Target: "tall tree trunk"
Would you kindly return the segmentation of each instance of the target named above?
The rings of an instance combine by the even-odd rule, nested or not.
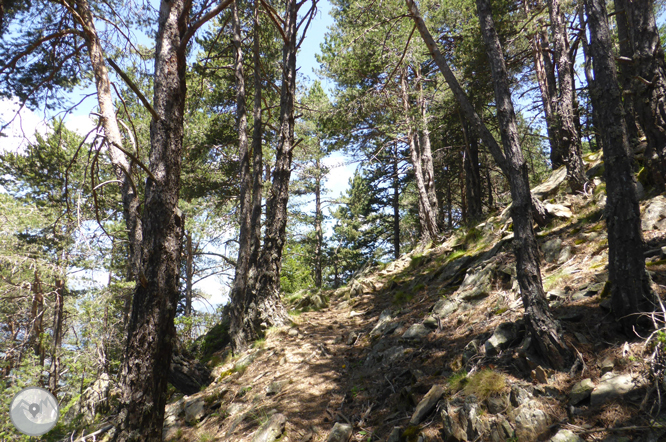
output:
[[[600,128],[604,138],[605,177],[608,197],[606,206],[609,250],[609,279],[613,312],[627,334],[634,336],[633,326],[639,322],[640,313],[654,310],[656,298],[650,286],[645,266],[644,245],[641,228],[641,221],[637,193],[622,104],[614,60],[605,4],[604,0],[585,0],[591,35],[590,48],[594,63],[595,80],[592,97],[594,106],[599,110]]]
[[[404,69],[401,76],[401,88],[402,100],[408,140],[412,165],[414,170],[419,202],[419,219],[421,223],[422,231],[422,241],[438,239],[439,233],[435,215],[431,206],[428,193],[425,182],[422,164],[422,157],[417,137],[417,131],[415,130],[413,121],[410,115],[411,113],[406,78],[406,69]]]
[[[55,284],[54,316],[52,345],[51,360],[51,364],[49,376],[49,390],[56,398],[59,389],[60,371],[60,349],[62,344],[64,309],[64,280],[57,278]]]
[[[535,341],[540,354],[553,366],[557,368],[563,367],[570,360],[571,352],[562,339],[559,326],[550,312],[543,289],[540,272],[538,247],[532,225],[532,204],[526,165],[520,149],[513,107],[511,102],[505,65],[501,46],[495,30],[489,5],[485,0],[477,0],[478,14],[491,65],[500,131],[504,147],[504,154],[490,132],[482,122],[445,60],[428,30],[413,0],[406,0],[415,23],[426,45],[454,94],[465,116],[488,147],[491,153],[509,181],[512,198],[512,215],[515,235],[514,246],[517,259],[517,276],[521,291],[528,331]]]
[[[495,208],[493,194],[493,189],[491,176],[490,171],[490,167],[491,166],[487,165],[486,170],[486,178],[488,193],[488,205],[489,211],[493,211]]]
[[[29,341],[35,353],[40,359],[40,365],[44,366],[43,327],[44,303],[44,299],[41,280],[39,278],[39,273],[35,269],[34,280],[32,287],[33,298],[31,312],[31,327]]]
[[[482,217],[482,205],[481,180],[479,167],[478,144],[478,139],[472,134],[467,124],[459,110],[459,116],[463,132],[465,144],[464,161],[465,181],[468,221],[468,225],[473,225]]]
[[[193,253],[192,236],[189,231],[186,235],[186,285],[185,308],[185,316],[190,317],[192,314],[193,281]]]
[[[636,114],[647,139],[648,146],[644,154],[648,171],[653,182],[661,192],[666,190],[666,64],[654,13],[654,0],[625,0],[625,6],[633,52],[634,74],[632,86]]]
[[[256,276],[256,283],[249,284],[243,295],[238,297],[231,310],[230,333],[234,352],[239,352],[245,349],[249,342],[260,337],[268,327],[283,324],[287,319],[286,312],[280,298],[280,284],[281,260],[284,244],[286,240],[287,206],[289,194],[289,186],[294,139],[294,103],[296,88],[297,21],[300,4],[295,0],[287,0],[285,10],[282,82],[281,88],[279,140],[272,177],[270,196],[267,201],[266,224],[263,248],[260,253]]]
[[[392,194],[393,217],[393,236],[394,258],[397,260],[400,256],[400,216],[399,193],[400,191],[398,147],[396,143],[393,151],[392,174],[393,196]]]
[[[321,163],[319,157],[316,160],[316,167],[317,173],[315,185],[315,224],[314,222],[316,240],[315,251],[315,287],[319,289],[322,287],[322,258],[323,238],[322,223],[321,194]]]
[[[252,228],[250,243],[251,252],[250,257],[250,266],[249,275],[256,272],[256,268],[261,242],[261,228],[263,177],[262,173],[263,169],[263,152],[262,147],[263,139],[262,110],[262,81],[260,65],[261,59],[259,10],[260,4],[260,0],[255,0],[255,4],[253,18],[253,61],[254,71],[253,75],[254,81],[253,126],[252,143],[252,165],[253,169],[252,180],[252,212],[250,224]]]
[[[476,0],[481,30],[490,62],[497,109],[497,117],[509,173],[508,177],[512,199],[512,215],[515,235],[514,246],[517,259],[517,277],[525,310],[526,324],[530,334],[534,337],[540,353],[556,368],[564,367],[570,357],[570,350],[562,339],[560,326],[550,312],[543,288],[540,271],[539,252],[533,228],[532,205],[527,165],[521,152],[515,114],[511,99],[508,77],[501,45],[495,29],[489,0]]]
[[[587,85],[590,92],[594,81],[592,69],[592,64],[590,55],[589,46],[587,38],[581,38],[584,60],[584,71]],[[598,150],[603,149],[603,138],[600,133],[598,126],[600,118],[596,107],[592,106],[591,123],[595,140],[596,147],[592,150]],[[584,10],[584,3],[580,2],[578,6],[579,22],[582,34],[582,35],[586,35],[586,26]],[[627,115],[627,123],[629,126],[629,118]],[[633,128],[636,129],[635,123]],[[633,122],[633,115],[631,119]]]
[[[127,159],[124,153],[118,148],[122,146],[122,139],[115,111],[103,50],[96,29],[92,14],[87,0],[76,0],[77,9],[83,23],[85,39],[95,79],[100,118],[107,144],[107,150],[113,169],[115,177],[120,183],[123,207],[123,214],[128,235],[129,257],[129,280],[134,282],[139,274],[141,255],[142,231],[139,196],[132,176],[133,172],[133,165]]]
[[[420,150],[421,164],[424,183],[427,194],[431,212],[433,213],[435,224],[439,227],[439,206],[435,186],[435,177],[429,128],[428,107],[423,86],[424,79],[421,74],[420,65],[415,68],[418,91],[418,102],[421,120],[420,125]]]
[[[556,130],[556,123],[554,118],[556,102],[556,85],[553,66],[551,60],[549,50],[549,42],[546,34],[543,30],[534,35],[531,42],[535,67],[535,74],[540,91],[545,117],[547,131],[551,152],[551,162],[554,168],[561,166],[563,162],[561,155],[560,140],[559,135]]]
[[[239,239],[239,247],[234,280],[230,296],[232,305],[242,305],[245,294],[248,289],[248,280],[252,248],[253,227],[251,223],[253,207],[252,202],[252,177],[250,173],[250,163],[247,130],[247,116],[245,82],[243,63],[241,25],[238,13],[238,1],[235,0],[232,5],[232,20],[234,56],[234,68],[236,87],[236,110],[239,154],[240,196],[239,222],[240,226]]]
[[[582,159],[580,133],[576,125],[577,110],[574,106],[575,102],[575,87],[573,73],[573,66],[563,14],[559,0],[549,0],[549,9],[554,47],[554,59],[557,65],[559,93],[554,118],[556,132],[559,136],[558,140],[559,154],[551,156],[554,169],[563,165],[555,160],[560,158],[567,169],[567,180],[573,192],[582,191],[586,181]]]
[[[189,31],[187,26],[191,3],[184,0],[162,0],[160,6],[155,56],[153,109],[157,112],[150,125],[151,146],[149,169],[152,175],[147,179],[142,223],[143,233],[141,269],[134,293],[132,311],[128,329],[128,336],[121,374],[122,395],[116,441],[161,441],[168,378],[173,346],[176,336],[174,321],[179,295],[179,268],[183,230],[182,214],[178,208],[182,151],[184,112],[186,92],[186,48]]]

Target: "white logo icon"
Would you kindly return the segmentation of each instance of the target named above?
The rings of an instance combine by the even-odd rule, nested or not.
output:
[[[59,407],[56,398],[48,391],[39,387],[29,387],[20,391],[13,399],[10,405],[10,417],[13,424],[19,431],[29,436],[39,436],[44,434],[51,430],[57,423],[59,416]]]

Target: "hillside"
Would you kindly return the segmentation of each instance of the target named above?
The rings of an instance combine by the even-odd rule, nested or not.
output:
[[[548,226],[537,231],[543,255],[542,274],[550,305],[565,331],[566,340],[579,356],[569,372],[552,371],[534,353],[524,336],[523,307],[517,289],[514,258],[510,248],[511,224],[506,210],[471,229],[460,231],[442,243],[424,247],[384,266],[365,269],[345,287],[320,294],[304,294],[291,300],[291,326],[269,330],[266,339],[255,343],[253,349],[232,359],[224,349],[210,360],[215,381],[201,392],[185,397],[175,396],[167,408],[164,435],[168,441],[402,441],[490,440],[494,441],[663,440],[666,430],[657,387],[662,380],[663,356],[654,346],[655,339],[629,339],[616,330],[606,292],[608,250],[603,213],[605,193],[599,176],[604,167],[598,156],[590,155],[586,165],[595,188],[586,194],[567,195],[563,188],[564,170],[555,171],[548,181],[534,189],[553,218]],[[666,291],[666,197],[644,195],[641,203],[648,264],[655,288],[662,298]]]

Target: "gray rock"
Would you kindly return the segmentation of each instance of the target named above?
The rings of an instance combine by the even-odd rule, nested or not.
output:
[[[651,200],[646,207],[642,217],[642,231],[657,230],[666,230],[666,197],[659,195]]]
[[[488,265],[479,270],[478,268],[469,269],[457,293],[460,298],[464,300],[474,300],[486,297],[489,295],[492,290],[492,281],[495,270],[495,265]]]
[[[423,325],[432,330],[436,329],[438,326],[438,319],[432,316],[429,316],[424,319],[423,324]]]
[[[185,403],[185,421],[189,423],[198,422],[204,415],[204,407],[205,403],[203,397],[197,397],[195,399]]]
[[[595,386],[591,379],[587,378],[575,384],[572,389],[569,395],[569,403],[572,405],[576,405],[584,400],[589,397]]]
[[[293,328],[289,330],[287,334],[291,337],[296,337],[298,334],[298,330]]]
[[[275,395],[275,394],[279,393],[282,389],[287,383],[286,381],[273,381],[267,386],[265,390],[267,396]]]
[[[348,333],[346,339],[346,344],[350,346],[354,344],[358,337],[359,336],[357,332],[352,331]]]
[[[427,336],[431,331],[427,327],[420,323],[411,326],[402,336],[403,339],[411,339],[409,340],[421,339]]]
[[[237,403],[232,403],[228,405],[226,409],[226,413],[230,416],[238,415],[238,414],[242,413],[245,408],[245,406],[241,404]]]
[[[463,364],[467,364],[468,361],[478,354],[479,350],[479,343],[476,339],[471,341],[467,344],[463,350],[462,355],[462,360]]]
[[[498,396],[490,396],[486,401],[486,405],[489,413],[494,414],[499,414],[503,413],[508,409],[509,405],[509,401],[507,395],[502,395]]]
[[[387,440],[387,442],[401,442],[402,429],[399,427],[393,427],[393,428]]]
[[[445,318],[449,315],[455,312],[458,308],[458,304],[448,299],[441,299],[435,304],[432,310],[432,314],[437,317],[441,318]]]
[[[573,215],[570,209],[563,205],[559,204],[545,204],[544,207],[547,213],[552,216],[558,218],[566,219],[570,219]]]
[[[277,413],[272,415],[266,423],[260,427],[253,437],[252,442],[274,442],[281,436],[284,431],[287,419],[283,414]]]
[[[377,323],[373,328],[370,333],[370,337],[378,337],[386,333],[387,330],[391,324],[391,322],[393,319],[392,314],[390,309],[386,309],[381,312],[380,316]]]
[[[602,375],[603,375],[609,372],[612,372],[614,368],[614,361],[612,357],[607,357],[600,363],[600,367]]]
[[[562,248],[562,240],[558,238],[554,238],[544,243],[541,247],[545,260],[550,263],[555,263],[558,259],[560,255]]]
[[[548,442],[583,442],[583,440],[577,435],[571,431],[566,429],[560,429]]]
[[[352,429],[351,425],[339,423],[335,423],[328,437],[327,442],[347,442],[351,437],[352,433]]]
[[[618,374],[608,373],[601,377],[601,380],[591,394],[591,406],[598,406],[612,399],[621,397],[641,387],[641,382],[634,380],[630,374]]]
[[[536,196],[542,200],[546,197],[555,194],[561,185],[565,182],[566,178],[566,167],[563,166],[556,170],[552,172],[549,178],[541,184],[535,187],[531,191],[532,195]]]
[[[496,356],[500,351],[509,347],[513,341],[515,341],[518,337],[518,332],[516,324],[510,322],[506,322],[499,325],[491,337],[484,345],[486,351],[486,355],[491,356],[489,357]]]
[[[521,441],[535,440],[548,429],[549,421],[548,417],[544,411],[540,408],[541,404],[536,401],[532,400],[523,404],[516,412],[514,421],[515,423],[515,434],[517,439]]]
[[[460,398],[454,398],[449,401],[445,401],[441,412],[441,416],[443,423],[443,430],[446,440],[473,441],[471,440],[483,439],[479,433],[482,427],[478,414],[478,404],[473,396],[464,399]]]
[[[560,252],[557,261],[558,264],[562,264],[568,261],[573,255],[572,249],[571,246],[565,246]]]
[[[445,389],[443,385],[434,385],[419,403],[414,412],[410,421],[410,425],[419,425],[433,410],[444,393]]]

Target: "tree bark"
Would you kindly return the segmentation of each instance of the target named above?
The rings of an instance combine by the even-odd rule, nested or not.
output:
[[[426,26],[413,0],[406,0],[416,24],[430,52],[458,101],[466,117],[474,126],[509,181],[513,203],[512,210],[515,237],[514,246],[517,262],[517,275],[523,301],[528,331],[535,341],[540,354],[553,366],[557,368],[565,367],[572,354],[562,339],[559,325],[550,312],[543,289],[540,272],[538,248],[532,225],[532,210],[527,167],[520,149],[514,111],[511,101],[507,74],[501,47],[495,29],[489,4],[484,0],[477,0],[477,8],[482,32],[490,60],[501,136],[504,147],[503,153],[487,128],[482,122],[448,66]]]
[[[322,258],[323,238],[322,223],[321,194],[321,163],[319,157],[316,160],[316,167],[317,173],[315,185],[315,224],[314,222],[316,240],[315,249],[315,287],[319,290],[322,286]]]
[[[64,280],[57,278],[55,285],[54,316],[52,345],[51,360],[51,364],[49,376],[49,389],[52,394],[57,397],[59,387],[60,371],[60,349],[62,344],[64,309]]]
[[[558,75],[559,96],[557,98],[555,113],[552,119],[555,123],[555,132],[559,136],[557,145],[560,151],[556,154],[551,153],[551,159],[553,163],[553,169],[565,164],[567,169],[567,180],[573,192],[582,191],[586,181],[582,159],[581,145],[579,131],[576,125],[575,90],[573,71],[573,62],[570,51],[563,14],[559,0],[549,0],[549,9],[554,47],[554,54]]]
[[[400,208],[399,199],[400,189],[398,147],[398,146],[394,144],[392,167],[392,179],[393,193],[392,197],[393,215],[393,236],[394,258],[397,260],[400,256]]]
[[[188,232],[186,235],[186,281],[185,312],[185,316],[190,317],[192,314],[193,281],[193,256],[192,235]]]
[[[406,128],[411,160],[414,171],[419,201],[419,218],[422,230],[422,241],[439,238],[439,232],[435,215],[431,206],[424,176],[421,150],[417,138],[417,132],[414,128],[414,124],[410,115],[411,113],[406,78],[406,69],[404,69],[401,76],[401,89],[403,108],[405,115]]]
[[[459,116],[465,143],[464,162],[466,196],[467,206],[468,224],[473,225],[482,218],[482,203],[481,180],[479,167],[478,144],[478,138],[470,133],[469,126],[459,111]]]
[[[84,29],[83,34],[86,42],[95,80],[100,117],[107,143],[107,150],[116,179],[120,182],[124,218],[128,236],[129,257],[129,274],[127,278],[131,281],[136,280],[141,264],[141,254],[142,232],[139,195],[132,177],[133,171],[133,165],[127,159],[125,155],[118,147],[122,147],[122,139],[112,99],[110,84],[103,51],[95,26],[92,14],[87,0],[77,0],[76,4]]]
[[[584,60],[584,72],[588,89],[591,94],[594,81],[592,70],[592,64],[590,54],[588,41],[586,37],[585,38],[581,38]],[[595,140],[596,147],[589,146],[593,150],[599,150],[603,149],[603,139],[599,131],[598,124],[599,119],[598,110],[593,105],[592,107],[591,124]],[[584,11],[584,3],[580,2],[578,6],[579,20],[581,31],[581,36],[586,34],[586,25]],[[629,125],[629,118],[627,115],[627,125]],[[635,122],[634,124],[634,129],[636,130]],[[632,115],[631,120],[634,121]]]
[[[591,38],[590,49],[594,64],[595,81],[592,94],[593,105],[598,108],[600,119],[599,123],[603,138],[607,201],[606,205],[609,251],[609,279],[613,312],[627,334],[634,336],[633,326],[640,322],[640,313],[654,311],[656,299],[651,288],[645,266],[644,245],[641,228],[640,212],[626,128],[608,24],[605,4],[604,0],[585,0]]]
[[[648,145],[644,155],[647,168],[654,185],[661,191],[666,190],[666,64],[654,13],[654,0],[625,0],[625,8],[633,51],[634,75],[632,83],[632,88],[634,95],[634,104],[638,120],[646,136]]]
[[[423,179],[428,198],[430,209],[433,214],[435,225],[439,227],[439,204],[435,188],[435,178],[430,135],[428,125],[429,121],[428,114],[428,106],[424,91],[423,85],[424,79],[421,74],[420,65],[415,68],[418,91],[418,102],[421,120],[420,125],[420,151]]]
[[[245,292],[234,301],[231,311],[230,333],[234,352],[239,352],[245,349],[249,342],[261,337],[267,328],[285,323],[287,319],[286,312],[280,298],[280,277],[282,252],[286,238],[287,206],[289,195],[289,186],[294,139],[294,103],[296,88],[297,21],[300,4],[295,0],[287,0],[284,27],[283,63],[280,108],[280,117],[279,140],[272,177],[270,196],[267,201],[266,224],[263,248],[260,253],[256,276],[256,283],[249,283]]]
[[[254,93],[253,116],[252,153],[252,165],[253,169],[252,180],[252,212],[250,224],[252,228],[250,243],[251,250],[250,259],[250,267],[249,274],[256,270],[256,266],[259,254],[261,237],[261,227],[263,179],[263,151],[262,147],[263,139],[262,110],[262,81],[260,65],[261,61],[259,9],[260,1],[256,0],[254,9],[253,20],[253,39]]]
[[[640,129],[636,120],[636,113],[634,105],[634,92],[632,89],[632,80],[634,76],[634,67],[632,62],[621,62],[618,67],[619,79],[619,84],[622,91],[622,101],[625,112],[625,117],[627,129],[627,135],[630,143],[638,143],[642,135],[642,130]],[[627,4],[626,0],[616,0],[615,3],[617,32],[619,51],[620,57],[624,57],[627,61],[632,59],[633,55],[633,51],[631,35],[629,28],[627,8]],[[579,7],[579,13],[583,21],[584,5],[582,2]],[[592,83],[594,79],[588,80],[588,84]]]
[[[512,214],[515,238],[513,242],[517,260],[517,277],[525,310],[526,325],[529,332],[535,340],[540,354],[546,358],[553,367],[563,368],[570,358],[570,350],[562,339],[560,326],[550,312],[543,288],[540,271],[538,247],[533,229],[532,202],[529,185],[528,169],[520,148],[516,120],[512,103],[504,58],[492,17],[492,12],[488,0],[476,0],[481,30],[490,62],[497,109],[497,114],[502,142],[509,172],[508,177],[512,199]]]
[[[185,99],[186,95],[186,49],[188,34],[188,20],[191,3],[184,0],[162,0],[160,5],[155,57],[153,106],[157,116],[150,123],[151,146],[149,167],[152,177],[147,179],[142,223],[143,234],[141,268],[135,290],[124,359],[121,371],[121,401],[116,441],[161,441],[169,370],[163,369],[170,365],[176,333],[174,322],[179,295],[178,285],[183,221],[181,213],[177,206],[179,197]]]
[[[40,365],[44,366],[44,361],[45,357],[43,343],[43,330],[44,300],[41,281],[37,269],[34,274],[34,281],[31,288],[32,289],[33,297],[31,312],[31,327],[29,341],[35,353],[40,359]]]

